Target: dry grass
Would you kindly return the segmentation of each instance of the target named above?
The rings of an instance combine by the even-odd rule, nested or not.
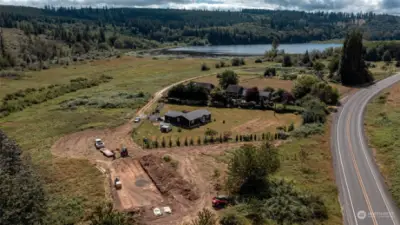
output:
[[[377,163],[389,186],[389,188],[397,204],[400,205],[400,179],[399,175],[400,169],[400,134],[399,130],[400,122],[400,84],[397,84],[384,93],[375,98],[367,107],[367,111],[365,120],[366,130],[369,140],[369,145],[373,148]]]
[[[299,115],[289,114],[276,114],[272,111],[251,110],[232,108],[221,108],[201,107],[210,111],[212,115],[212,122],[206,125],[191,130],[181,129],[174,127],[170,133],[161,133],[157,124],[153,125],[150,121],[145,121],[135,133],[134,138],[138,143],[142,142],[143,138],[149,138],[161,140],[163,137],[167,140],[171,139],[175,140],[179,137],[183,145],[184,138],[192,138],[196,140],[200,136],[202,140],[207,129],[212,129],[221,134],[228,131],[232,132],[232,136],[248,134],[259,134],[268,132],[275,133],[278,126],[288,126],[292,122],[298,127],[301,123],[301,118]],[[191,111],[201,108],[199,107],[176,105],[169,105],[167,104],[162,111],[162,115],[169,110],[182,111],[184,110]]]
[[[153,93],[165,86],[183,79],[216,72],[215,68],[207,72],[200,72],[201,62],[212,63],[216,60],[204,59],[162,59],[154,60],[149,58],[123,57],[118,59],[108,60],[103,60],[65,68],[61,67],[37,72],[29,72],[20,80],[0,79],[0,99],[6,94],[20,89],[41,87],[52,84],[63,84],[74,78],[81,77],[91,78],[100,74],[112,75],[114,78],[110,83],[64,95],[55,99],[27,108],[23,111],[14,113],[7,117],[0,119],[0,129],[4,130],[9,136],[17,141],[26,154],[31,155],[33,163],[39,175],[45,179],[45,187],[48,193],[49,201],[49,210],[48,214],[52,224],[75,224],[91,211],[95,204],[99,204],[105,199],[104,182],[104,176],[92,165],[86,160],[60,158],[52,156],[50,148],[59,138],[67,134],[90,128],[112,127],[123,123],[134,116],[135,109],[126,108],[116,109],[100,109],[92,107],[79,107],[75,110],[62,110],[59,104],[63,101],[84,96],[91,97],[122,92],[127,93],[136,93],[140,91]]]
[[[332,164],[332,159],[329,142],[330,138],[330,120],[326,125],[325,135],[316,135],[306,139],[294,140],[291,142],[283,144],[279,149],[282,157],[281,167],[276,176],[279,177],[294,181],[297,187],[304,191],[309,192],[321,197],[327,207],[329,216],[328,220],[322,223],[331,225],[336,224],[342,224],[342,220],[341,209],[338,200],[338,191],[335,183],[335,179]],[[307,157],[302,161],[299,156],[300,149],[302,149],[307,153]]]

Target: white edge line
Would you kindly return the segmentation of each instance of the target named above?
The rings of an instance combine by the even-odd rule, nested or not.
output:
[[[377,180],[376,173],[372,168],[370,161],[367,156],[365,151],[366,147],[364,141],[362,140],[361,129],[358,129],[358,137],[363,149],[362,151],[371,172],[373,176],[375,182],[377,186],[388,212],[393,223],[393,224],[397,225],[393,218],[393,213],[392,209],[389,205],[386,198],[383,196],[385,196],[382,191],[382,187],[378,181]],[[368,102],[377,94],[382,91],[386,88],[390,86],[391,85],[388,85],[378,91],[374,91],[372,92],[373,94],[367,97],[366,101],[362,103],[362,107],[361,108],[363,113],[365,112],[365,108]],[[358,119],[359,123],[362,128],[364,127],[362,120],[365,116],[360,116]]]
[[[343,112],[346,106],[346,104],[345,104],[339,114],[338,121],[336,125],[336,135],[337,147],[336,149],[339,155],[342,171],[344,178],[344,180],[349,198],[351,207],[353,213],[355,224],[358,225],[358,223],[353,203],[351,198],[350,191],[347,180],[346,174],[344,170],[344,166],[341,153],[340,151],[339,132],[338,126],[340,122],[342,115]]]

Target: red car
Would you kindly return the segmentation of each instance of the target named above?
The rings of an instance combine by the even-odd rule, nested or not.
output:
[[[230,204],[232,199],[227,196],[220,195],[220,196],[213,197],[212,202],[212,206],[215,208],[223,208]]]

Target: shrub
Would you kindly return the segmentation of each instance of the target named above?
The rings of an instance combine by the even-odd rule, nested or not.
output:
[[[306,138],[311,135],[319,134],[323,134],[324,132],[324,128],[323,124],[319,123],[312,123],[308,124],[305,124],[303,125],[291,132],[291,135],[296,138]]]
[[[311,92],[311,89],[313,85],[319,82],[318,78],[314,76],[310,75],[300,75],[302,76],[298,76],[298,77],[294,83],[294,88],[293,86],[292,93],[293,93],[295,98],[297,99],[301,98]]]
[[[194,141],[193,138],[191,138],[189,143],[192,147],[194,145]]]
[[[225,214],[220,220],[219,224],[222,225],[246,225],[245,219],[238,215],[239,214],[233,213],[227,213],[229,214]]]
[[[294,123],[292,122],[289,126],[287,130],[289,132],[293,131],[295,127],[294,128]]]
[[[197,145],[201,145],[201,140],[199,136],[197,139]]]
[[[400,61],[397,61],[395,65],[396,67],[400,67]]]
[[[276,76],[276,68],[267,68],[264,73],[264,77]]]
[[[172,159],[170,155],[165,155],[164,154],[163,159],[165,162],[170,162]]]
[[[258,58],[258,59],[255,60],[255,63],[262,63],[262,60]]]
[[[181,144],[179,138],[177,138],[176,142],[176,146],[178,146],[178,148]]]
[[[233,58],[232,61],[232,66],[238,66],[245,65],[245,62],[243,58]]]
[[[184,143],[185,146],[188,146],[188,142],[187,138],[185,138]]]
[[[304,108],[305,108],[303,113],[302,114],[303,122],[304,124],[311,123],[324,123],[326,120],[326,115],[327,117],[326,110],[326,105],[318,99],[314,99],[307,102],[305,104]]]
[[[201,71],[206,71],[210,70],[210,69],[204,62],[201,66]]]
[[[293,65],[292,62],[290,55],[285,55],[283,59],[282,66],[285,67],[291,67]]]
[[[216,69],[220,68],[220,64],[218,62],[216,65],[215,63],[215,68],[218,68]]]
[[[172,145],[172,140],[170,138],[169,141],[168,145],[171,149]]]
[[[220,67],[222,68],[226,66],[225,62],[224,61],[220,61]]]

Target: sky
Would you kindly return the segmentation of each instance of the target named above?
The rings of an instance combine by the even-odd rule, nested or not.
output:
[[[138,7],[161,8],[199,9],[220,10],[239,10],[245,8],[279,9],[301,10],[308,11],[314,11],[321,10],[325,11],[364,12],[388,13],[393,14],[400,12],[400,0],[0,0],[0,4],[33,6],[38,7],[43,7],[44,5],[61,6],[67,6],[84,7],[88,6],[97,7],[107,6],[112,7]]]

